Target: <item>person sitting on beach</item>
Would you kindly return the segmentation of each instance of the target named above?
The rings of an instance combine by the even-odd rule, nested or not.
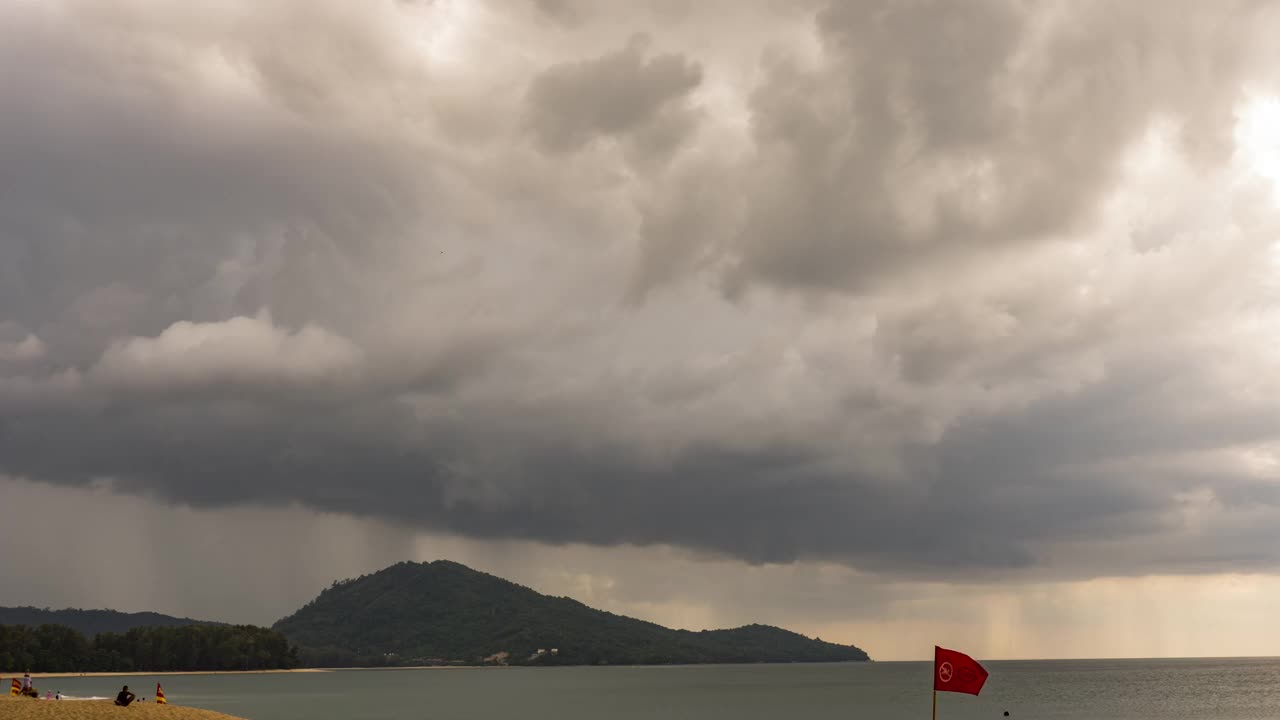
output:
[[[115,705],[120,706],[127,706],[134,700],[136,696],[130,692],[127,685],[125,685],[117,696],[115,701]]]

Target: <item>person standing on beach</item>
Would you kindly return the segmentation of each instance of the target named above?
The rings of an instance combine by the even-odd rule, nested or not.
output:
[[[22,682],[22,691],[24,695],[30,690],[32,683],[30,675],[28,670],[24,675]]]

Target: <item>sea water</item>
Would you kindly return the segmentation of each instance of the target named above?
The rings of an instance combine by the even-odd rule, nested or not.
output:
[[[715,666],[363,670],[316,673],[115,677],[84,677],[38,680],[38,687],[82,696],[115,694],[123,682],[150,701],[158,679],[171,703],[208,708],[255,720],[565,720],[697,719],[702,720],[840,720],[851,718],[922,720],[932,712],[932,667],[929,662]],[[1001,718],[1006,710],[1011,718],[1079,720],[1280,720],[1280,659],[1163,659],[1155,660],[1037,661],[985,661],[991,675],[980,697],[938,693],[938,717],[942,720]]]

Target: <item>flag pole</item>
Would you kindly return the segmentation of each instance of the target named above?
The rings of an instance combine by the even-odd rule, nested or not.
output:
[[[933,720],[936,720],[937,702],[937,692],[936,688],[933,692]]]

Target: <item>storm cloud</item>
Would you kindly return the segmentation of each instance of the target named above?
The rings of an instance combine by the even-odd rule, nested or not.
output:
[[[668,546],[751,563],[826,562],[859,572],[912,579],[1053,580],[1160,573],[1273,572],[1280,566],[1280,412],[1275,407],[1279,215],[1272,186],[1239,133],[1243,117],[1280,91],[1271,47],[1280,17],[1269,3],[836,2],[828,3],[586,3],[384,2],[230,3],[186,6],[137,1],[13,3],[0,14],[0,475],[202,508],[292,508],[373,518],[401,528],[473,538],[595,546]]]

